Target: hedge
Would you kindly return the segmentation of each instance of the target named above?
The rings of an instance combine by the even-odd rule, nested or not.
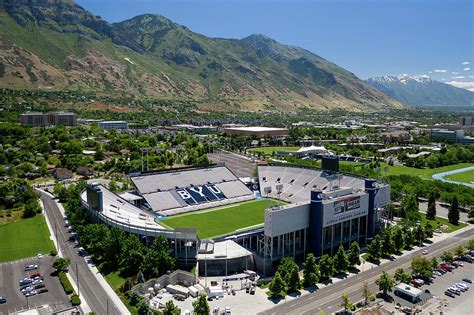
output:
[[[77,306],[81,304],[81,301],[78,295],[77,294],[73,294],[71,297],[71,303],[73,306]]]
[[[61,271],[60,273],[59,271],[58,277],[64,290],[67,295],[72,294],[74,291],[72,286],[70,282],[65,273],[66,272]]]

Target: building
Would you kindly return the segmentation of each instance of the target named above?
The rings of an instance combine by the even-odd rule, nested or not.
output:
[[[267,137],[285,137],[289,135],[288,129],[284,128],[257,127],[232,127],[228,128],[224,128],[224,133],[227,135],[233,135],[250,136],[255,135],[260,138]]]
[[[454,131],[442,129],[432,129],[430,133],[430,138],[433,140],[445,140],[450,141],[454,143],[469,144],[474,144],[474,137],[465,136],[464,134],[464,130],[454,130]]]
[[[392,130],[394,131],[390,131],[382,132],[380,135],[381,139],[386,143],[404,143],[408,142],[412,140],[412,138],[409,132],[408,131],[400,130]]]
[[[459,125],[463,127],[472,127],[473,117],[460,117],[459,121]]]
[[[58,125],[73,126],[77,124],[76,114],[68,112],[51,112],[47,113],[37,112],[27,112],[20,115],[20,124],[28,126],[45,126]]]
[[[64,168],[57,168],[53,171],[53,175],[57,180],[61,181],[65,180],[70,179],[74,176],[73,175],[72,171],[69,170]]]
[[[421,300],[421,296],[423,292],[423,291],[419,289],[404,283],[400,283],[394,287],[394,294],[410,301],[413,303],[415,303]]]
[[[100,127],[106,130],[115,129],[119,130],[123,130],[128,129],[128,122],[124,121],[102,121],[100,122],[99,123],[99,127]]]

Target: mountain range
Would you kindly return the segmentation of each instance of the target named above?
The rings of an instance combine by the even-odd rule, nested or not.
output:
[[[270,111],[293,112],[304,109],[324,110],[333,109],[344,109],[356,111],[379,110],[404,107],[399,102],[373,88],[350,72],[307,50],[297,47],[284,45],[266,36],[255,34],[242,39],[211,38],[197,33],[160,15],[145,14],[117,23],[110,23],[84,9],[72,1],[64,0],[0,0],[0,87],[20,89],[41,89],[90,91],[112,95],[126,95],[138,98],[177,99],[197,102],[201,110]]]
[[[424,75],[420,76],[411,76],[403,74],[396,76],[381,76],[368,79],[366,82],[375,88],[405,104],[412,105],[417,107],[436,106],[474,106],[474,92],[463,89],[431,79],[430,77]]]

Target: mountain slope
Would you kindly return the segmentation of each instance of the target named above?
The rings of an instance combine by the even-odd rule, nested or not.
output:
[[[70,0],[0,0],[0,87],[82,90],[147,97],[197,101],[203,109],[256,111],[261,110],[290,112],[305,108],[321,110],[327,109],[376,110],[401,107],[401,104],[370,86],[346,70],[304,49],[281,44],[263,35],[252,35],[241,40],[233,39],[210,38],[196,33],[159,15],[141,15],[125,21],[111,24],[85,10]]]
[[[396,76],[386,76],[371,78],[366,81],[368,84],[405,104],[416,106],[474,106],[474,92],[455,87],[451,85],[436,81],[426,76],[417,76],[400,75]]]

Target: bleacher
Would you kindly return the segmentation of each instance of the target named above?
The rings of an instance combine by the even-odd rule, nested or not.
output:
[[[161,215],[167,216],[245,201],[254,199],[254,194],[229,169],[224,166],[212,166],[204,168],[194,168],[180,169],[132,176],[131,179],[137,190],[143,197],[151,210]]]
[[[351,187],[355,189],[364,189],[364,180],[360,178],[340,174],[336,175],[331,175],[319,170],[312,169],[293,166],[270,166],[262,165],[257,167],[261,193],[265,198],[267,195],[264,191],[266,187],[271,187],[271,192],[267,197],[280,199],[292,203],[297,203],[309,201],[311,190],[316,189],[326,190],[334,186],[345,187]],[[277,186],[282,187],[280,192],[277,191]]]

